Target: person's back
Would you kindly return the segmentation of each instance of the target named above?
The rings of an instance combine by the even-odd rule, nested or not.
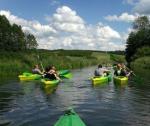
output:
[[[96,76],[100,76],[100,73],[99,68],[96,68],[94,72],[95,77]]]
[[[32,73],[35,74],[42,74],[41,70],[40,70],[38,65],[35,65],[33,69],[32,68]]]
[[[103,70],[102,65],[98,65],[98,68],[95,69],[94,74],[96,76],[102,76],[104,71]]]

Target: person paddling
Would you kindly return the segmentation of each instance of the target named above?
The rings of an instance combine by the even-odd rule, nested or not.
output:
[[[36,64],[32,70],[32,73],[35,74],[41,74],[42,76],[43,73],[40,69],[38,64]]]
[[[56,79],[61,81],[61,80],[57,74],[54,68],[55,67],[50,66],[45,69],[45,73],[44,77],[49,79],[52,80],[56,80]]]
[[[129,77],[132,72],[133,71],[128,72],[126,69],[125,65],[123,64],[117,64],[117,66],[114,72],[114,75],[117,76],[125,76]]]
[[[107,69],[103,68],[101,64],[100,63],[96,69],[95,68],[94,75],[97,76],[101,76],[105,75],[106,72],[106,75],[109,71]]]

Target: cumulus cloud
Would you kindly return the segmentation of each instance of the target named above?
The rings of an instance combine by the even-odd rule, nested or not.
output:
[[[150,0],[124,0],[123,3],[126,3],[133,6],[133,7],[132,11],[136,13],[147,15],[149,15],[150,13]]]
[[[60,7],[57,9],[55,15],[54,13],[52,19],[51,17],[53,25],[56,29],[68,32],[79,32],[79,31],[84,29],[85,27],[84,22],[82,18],[76,14],[76,12],[72,10],[68,7],[67,6],[64,6]]]
[[[132,22],[140,15],[138,14],[133,14],[135,15],[129,14],[126,12],[122,13],[120,16],[114,15],[109,15],[105,17],[106,20],[111,21],[119,21],[128,22]]]
[[[62,7],[57,8],[56,12],[51,16],[47,17],[50,19],[48,23],[49,24],[42,24],[38,21],[32,21],[24,19],[14,15],[9,11],[5,11],[5,10],[0,11],[0,15],[5,15],[11,23],[15,23],[22,26],[22,28],[25,32],[29,32],[33,34],[34,34],[37,39],[39,46],[39,48],[48,49],[78,49],[99,50],[119,50],[117,49],[123,50],[125,47],[125,45],[120,43],[120,41],[124,41],[123,40],[120,34],[115,30],[109,26],[101,23],[99,23],[95,25],[89,25],[76,13],[77,12],[66,6],[62,6]]]
[[[135,5],[133,9],[133,11],[138,13],[141,14],[150,14],[150,0],[139,0]]]
[[[124,0],[123,3],[132,5],[136,5],[134,4],[139,0]]]
[[[112,27],[106,26],[97,26],[96,32],[97,30],[97,36],[100,38],[104,39],[109,40],[113,38],[117,38],[115,39],[120,38],[120,34],[116,31],[111,28]]]

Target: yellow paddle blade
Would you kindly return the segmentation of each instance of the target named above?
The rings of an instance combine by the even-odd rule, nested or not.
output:
[[[63,75],[62,76],[69,79],[72,78],[73,74],[72,76],[72,73],[68,73]]]

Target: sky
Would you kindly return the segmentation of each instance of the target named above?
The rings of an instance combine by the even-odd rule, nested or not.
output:
[[[150,0],[0,0],[0,15],[4,15],[7,17],[11,24],[15,23],[22,26],[22,30],[26,33],[30,33],[34,35],[38,43],[38,48],[51,50],[56,49],[72,49],[95,50],[108,51],[121,50],[125,50],[126,40],[129,34],[132,30],[132,24],[135,19],[139,16],[145,15],[149,17],[150,11]]]

